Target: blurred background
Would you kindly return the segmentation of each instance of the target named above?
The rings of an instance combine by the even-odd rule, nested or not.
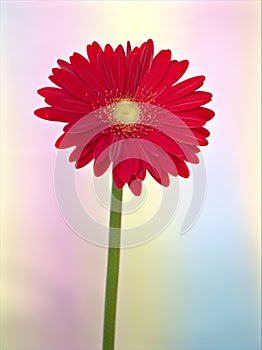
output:
[[[140,45],[150,37],[155,41],[155,53],[162,49],[171,49],[174,59],[191,61],[185,78],[202,74],[207,77],[204,88],[215,95],[208,107],[215,110],[216,116],[207,126],[211,132],[210,145],[202,150],[207,178],[206,196],[200,217],[190,230],[182,235],[181,231],[194,179],[180,180],[180,196],[179,209],[169,224],[163,223],[163,230],[156,238],[145,244],[122,251],[121,260],[116,346],[116,350],[260,350],[260,156],[259,152],[260,136],[260,1],[254,1],[5,1],[1,1],[1,72],[2,158],[1,287],[1,345],[3,350],[59,350],[101,350],[106,262],[107,250],[81,239],[65,222],[57,205],[53,180],[57,151],[54,147],[55,141],[61,133],[63,124],[48,123],[35,117],[32,111],[44,105],[36,90],[50,85],[48,77],[58,58],[67,60],[74,51],[85,54],[86,44],[97,41],[102,45],[110,43],[115,47],[130,40],[133,46]],[[143,212],[143,221],[155,214],[162,199],[162,189],[148,179],[146,185],[145,203],[154,203]],[[92,179],[92,168],[87,167],[77,172],[76,179],[83,203],[93,209],[96,205],[88,194]],[[107,222],[108,215],[98,206],[94,214]],[[126,189],[125,198],[130,199],[131,194]],[[109,198],[105,190],[105,201]]]

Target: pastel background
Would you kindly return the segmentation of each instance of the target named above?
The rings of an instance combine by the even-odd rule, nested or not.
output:
[[[103,45],[109,42],[116,45],[130,40],[134,47],[151,37],[155,40],[156,51],[169,47],[176,59],[189,59],[190,64],[186,77],[202,74],[206,76],[205,89],[215,95],[209,106],[216,111],[216,118],[208,124],[211,131],[210,144],[203,152],[207,175],[207,195],[201,215],[188,234],[180,235],[181,215],[174,219],[156,239],[138,247],[122,250],[117,327],[116,350],[260,350],[260,279],[260,239],[259,230],[260,156],[259,151],[260,129],[260,1],[254,1],[114,1],[1,1],[1,40],[2,192],[1,254],[2,260],[1,287],[1,345],[3,350],[99,350],[101,346],[106,257],[106,249],[91,244],[78,237],[63,220],[56,202],[53,181],[54,166],[57,152],[53,145],[62,130],[62,125],[48,123],[33,116],[33,111],[43,105],[43,100],[35,93],[38,88],[49,85],[48,77],[58,58],[66,59],[75,51],[85,54],[86,44],[96,40]],[[156,203],[159,198],[153,191],[149,200]],[[90,167],[81,172],[90,178]],[[190,179],[182,185],[182,190],[191,184]]]

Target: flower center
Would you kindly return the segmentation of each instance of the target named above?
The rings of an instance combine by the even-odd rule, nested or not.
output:
[[[115,105],[114,110],[114,117],[118,120],[125,124],[131,124],[136,123],[136,122],[139,118],[139,109],[136,103],[126,100],[122,100]]]

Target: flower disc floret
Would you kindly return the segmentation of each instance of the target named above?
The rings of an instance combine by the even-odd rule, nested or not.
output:
[[[137,122],[139,118],[139,110],[138,105],[134,102],[127,100],[122,100],[116,104],[114,108],[114,117],[119,121],[125,124],[133,124]]]

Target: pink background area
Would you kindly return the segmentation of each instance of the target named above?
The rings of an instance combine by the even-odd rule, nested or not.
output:
[[[259,226],[260,206],[258,195],[260,191],[260,107],[260,1],[114,1],[1,1],[1,34],[2,200],[1,252],[2,258],[1,290],[2,298],[2,349],[97,350],[101,347],[106,255],[106,249],[92,245],[76,236],[63,220],[56,202],[53,181],[54,168],[57,151],[53,144],[62,131],[62,126],[35,118],[32,112],[43,105],[43,100],[35,93],[38,88],[49,85],[48,77],[58,58],[67,59],[75,51],[85,54],[85,45],[95,40],[103,45],[108,42],[115,46],[130,40],[134,46],[150,38],[154,39],[156,51],[169,47],[176,59],[189,59],[190,65],[185,77],[202,74],[206,75],[205,89],[215,95],[209,107],[216,111],[216,118],[209,123],[210,144],[203,152],[207,174],[207,192],[205,204],[199,220],[186,235],[179,235],[180,219],[175,218],[159,237],[149,243],[122,252],[118,317],[117,350],[147,350],[258,350],[260,342],[259,330],[260,316],[259,294],[260,246]],[[88,176],[92,168],[88,167],[82,171]]]

